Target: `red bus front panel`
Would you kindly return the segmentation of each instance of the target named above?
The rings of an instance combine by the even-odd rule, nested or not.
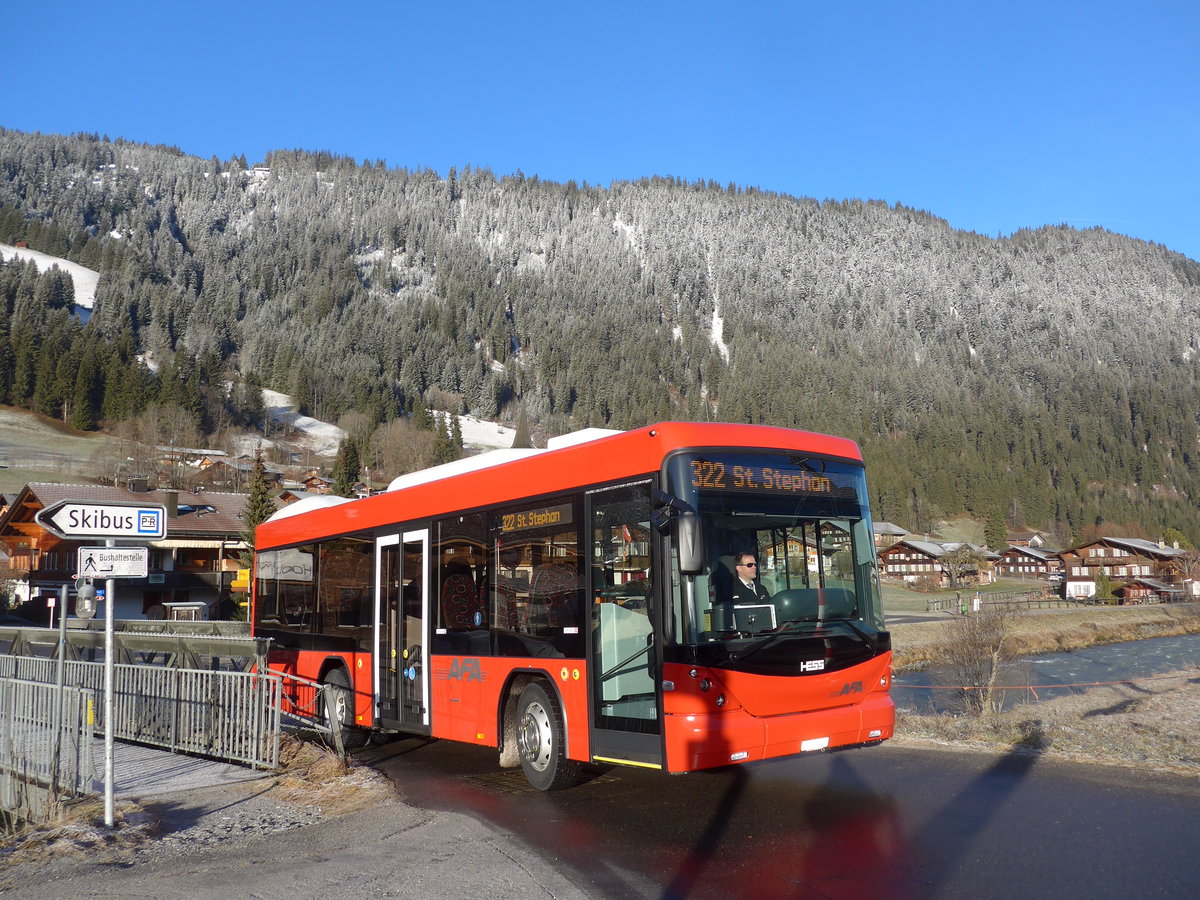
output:
[[[894,705],[887,690],[890,679],[890,652],[860,665],[836,672],[798,677],[763,676],[712,668],[694,668],[671,663],[664,667],[664,681],[674,689],[664,691],[664,727],[668,771],[681,772],[838,747],[881,741],[893,736]]]

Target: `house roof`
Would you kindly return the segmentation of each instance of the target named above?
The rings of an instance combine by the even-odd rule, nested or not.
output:
[[[882,535],[890,535],[901,536],[908,533],[907,529],[890,522],[873,522],[872,529],[875,534]]]
[[[1125,580],[1122,584],[1139,584],[1161,593],[1183,593],[1183,588],[1177,585],[1171,585],[1161,581],[1143,576]]]
[[[1064,552],[1069,553],[1075,553],[1081,548],[1103,542],[1124,549],[1131,550],[1140,554],[1152,556],[1164,559],[1169,559],[1184,554],[1183,550],[1143,539],[1116,537],[1101,537],[1077,545]]]
[[[890,549],[894,549],[897,546],[907,546],[933,557],[940,557],[946,552],[947,548],[940,544],[928,541],[913,539],[906,539],[900,541]]]
[[[1048,562],[1057,557],[1057,553],[1047,551],[1036,548],[1021,546],[1010,546],[1003,551],[1001,551],[1002,555],[1013,552],[1034,558],[1044,562]]]
[[[243,527],[241,517],[248,495],[208,491],[198,494],[176,491],[132,491],[125,487],[78,484],[28,483],[22,491],[17,501],[0,520],[0,536],[14,532],[10,525],[19,522],[30,522],[39,510],[64,500],[75,500],[99,503],[141,503],[162,505],[170,508],[170,500],[173,493],[178,514],[167,519],[167,537],[210,537],[239,533]]]

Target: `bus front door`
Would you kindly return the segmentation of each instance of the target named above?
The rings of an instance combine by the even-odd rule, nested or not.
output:
[[[642,482],[591,492],[589,508],[593,554],[592,566],[593,590],[590,666],[592,701],[592,759],[651,768],[662,768],[661,718],[658,701],[660,676],[656,649],[655,602],[650,555],[650,482]]]
[[[426,576],[429,541],[428,531],[424,529],[377,539],[377,556],[380,621],[381,625],[377,668],[379,680],[380,718],[387,725],[416,733],[429,733],[431,723],[429,711],[430,677],[427,665],[428,580]]]

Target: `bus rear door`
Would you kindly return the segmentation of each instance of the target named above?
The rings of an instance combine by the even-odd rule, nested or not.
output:
[[[380,719],[385,726],[416,733],[428,734],[431,726],[429,707],[430,675],[427,663],[429,609],[427,567],[429,535],[427,528],[376,539],[376,551],[378,606],[380,623],[377,659],[377,691]]]

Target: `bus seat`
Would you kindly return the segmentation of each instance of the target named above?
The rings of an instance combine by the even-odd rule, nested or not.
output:
[[[450,630],[465,630],[479,627],[474,620],[476,612],[483,613],[475,583],[469,574],[455,573],[445,577],[442,582],[440,599],[442,626]]]
[[[554,564],[544,564],[535,569],[532,576],[530,590],[531,602],[545,609],[549,626],[556,627],[566,624],[573,624],[574,613],[572,609],[579,587],[578,574],[569,566]]]

